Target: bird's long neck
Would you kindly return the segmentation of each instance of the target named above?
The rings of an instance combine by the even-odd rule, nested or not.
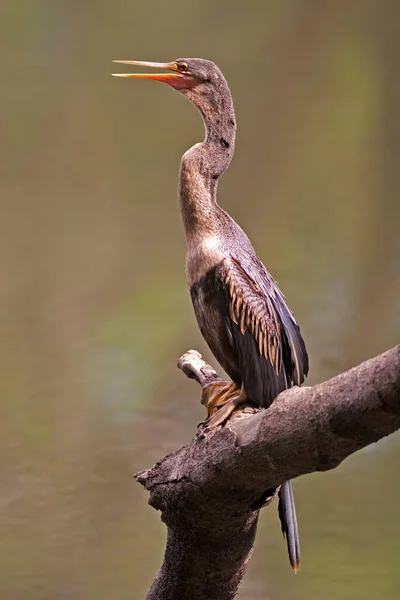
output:
[[[181,161],[180,176],[180,200],[182,216],[186,235],[188,240],[199,235],[213,234],[218,224],[218,214],[221,210],[216,200],[218,178],[229,166],[234,150],[236,126],[234,110],[230,95],[220,97],[215,106],[198,107],[203,117],[206,133],[204,141],[195,145],[184,154]]]

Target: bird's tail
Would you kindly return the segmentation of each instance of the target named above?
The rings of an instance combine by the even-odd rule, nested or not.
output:
[[[295,505],[292,484],[290,480],[281,485],[281,488],[279,494],[279,506],[278,508],[282,531],[285,538],[286,538],[290,563],[295,573],[299,572],[300,566],[300,550],[298,529]]]

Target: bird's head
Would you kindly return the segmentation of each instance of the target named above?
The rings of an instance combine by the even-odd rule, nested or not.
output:
[[[181,58],[168,63],[162,63],[127,60],[115,60],[116,63],[161,69],[162,73],[119,73],[114,75],[118,77],[141,79],[150,79],[166,83],[187,97],[200,111],[209,129],[213,129],[212,125],[215,119],[225,119],[234,127],[235,121],[230,91],[224,76],[216,64],[211,61],[198,58]]]

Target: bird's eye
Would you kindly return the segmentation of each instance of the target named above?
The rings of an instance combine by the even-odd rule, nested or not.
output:
[[[177,69],[182,73],[186,73],[188,70],[188,64],[184,62],[180,62],[182,63],[176,63]]]

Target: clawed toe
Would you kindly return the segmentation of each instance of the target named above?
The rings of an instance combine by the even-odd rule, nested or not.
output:
[[[208,418],[197,425],[202,431],[215,429],[217,427],[224,424],[229,418],[239,404],[247,401],[247,396],[243,388],[240,389],[235,383],[218,382],[208,386],[203,389],[203,394],[202,403],[206,406],[208,414]]]
[[[214,429],[223,424],[228,420],[237,407],[245,401],[240,393],[239,393],[228,401],[223,405],[211,416],[207,420],[200,424],[203,430],[205,429],[210,430]]]

